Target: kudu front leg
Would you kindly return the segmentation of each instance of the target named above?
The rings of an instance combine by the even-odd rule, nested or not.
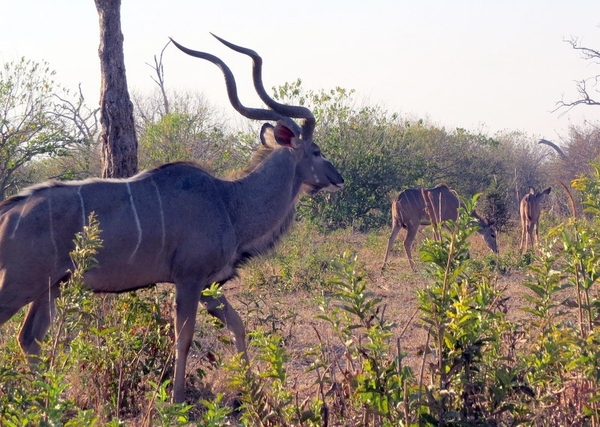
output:
[[[532,222],[530,225],[528,232],[529,236],[529,243],[533,251],[534,249],[534,252],[537,245],[538,240],[538,236],[536,224]]]
[[[201,289],[198,285],[186,286],[178,284],[176,288],[175,305],[175,328],[176,350],[175,368],[172,399],[174,403],[180,403],[185,401],[185,382],[186,364],[189,351],[193,337],[199,300]]]
[[[242,354],[242,357],[246,364],[249,365],[249,361],[247,353],[245,328],[242,320],[238,313],[230,304],[222,294],[220,297],[216,298],[209,296],[201,296],[201,300],[210,314],[220,320],[228,329],[233,335],[237,352]]]

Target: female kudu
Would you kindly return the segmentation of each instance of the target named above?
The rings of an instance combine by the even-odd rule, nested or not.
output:
[[[529,193],[522,198],[520,202],[520,215],[522,231],[521,237],[520,248],[519,248],[521,252],[526,251],[529,243],[533,249],[534,248],[539,238],[538,228],[539,224],[539,220],[541,213],[541,204],[543,197],[551,192],[551,186],[541,192],[537,193],[533,187],[530,187]]]
[[[411,252],[412,245],[420,226],[434,224],[450,220],[457,220],[460,203],[458,198],[451,189],[444,184],[439,184],[435,188],[423,189],[407,189],[400,193],[398,197],[392,204],[392,232],[389,239],[382,267],[383,270],[387,265],[388,258],[394,242],[401,228],[405,228],[407,231],[404,246],[411,268],[414,269],[414,263]],[[485,243],[494,253],[498,253],[496,234],[492,227],[494,221],[486,221],[474,211],[470,214],[478,220],[480,228],[478,232],[483,238]]]

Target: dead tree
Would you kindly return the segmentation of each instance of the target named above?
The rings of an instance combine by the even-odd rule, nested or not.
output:
[[[123,37],[120,20],[120,0],[95,0],[96,7],[99,15],[100,37],[99,53],[101,68],[101,84],[100,115],[103,170],[101,175],[105,178],[122,178],[134,175],[137,171],[137,151],[138,143],[134,125],[133,106],[128,92],[125,68],[123,46]]]

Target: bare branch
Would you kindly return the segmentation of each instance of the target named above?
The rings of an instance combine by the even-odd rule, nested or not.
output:
[[[165,115],[169,114],[169,103],[165,87],[164,75],[163,56],[164,52],[168,46],[171,42],[170,38],[166,44],[161,51],[159,59],[154,54],[154,65],[146,64],[151,67],[156,73],[156,77],[151,77],[154,82],[159,86],[161,93],[163,102],[164,112]]]
[[[579,38],[573,36],[568,40],[563,40],[572,46],[571,47],[575,50],[580,51],[584,60],[595,60],[594,63],[600,63],[600,51],[593,49],[587,47],[581,46]]]
[[[578,95],[577,99],[573,101],[565,101],[564,96],[560,101],[556,103],[556,108],[551,112],[555,112],[561,109],[567,109],[559,115],[564,115],[574,107],[578,105],[590,105],[595,106],[600,105],[600,101],[598,97],[594,98],[594,93],[600,97],[600,90],[594,88],[599,87],[600,77],[600,73],[594,76],[576,81],[575,84]],[[587,47],[581,46],[580,41],[577,37],[572,36],[570,39],[564,39],[566,43],[570,44],[573,49],[581,52],[582,59],[589,61],[593,64],[600,65],[600,51]]]
[[[78,89],[79,94],[75,102],[62,96],[57,93],[52,95],[61,102],[53,113],[55,117],[66,120],[74,126],[77,130],[79,135],[73,139],[82,140],[87,144],[92,143],[97,135],[99,127],[99,120],[98,118],[99,108],[91,109],[85,104],[85,98],[82,91],[81,84],[79,84]],[[67,90],[66,95],[70,95]]]

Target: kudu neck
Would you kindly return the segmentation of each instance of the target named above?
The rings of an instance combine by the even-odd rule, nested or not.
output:
[[[289,223],[301,185],[300,179],[296,175],[296,162],[294,154],[290,149],[280,148],[273,151],[259,166],[246,176],[231,183],[230,189],[232,193],[228,199],[231,205],[229,211],[240,245],[252,244],[257,240],[276,238],[282,233]]]

